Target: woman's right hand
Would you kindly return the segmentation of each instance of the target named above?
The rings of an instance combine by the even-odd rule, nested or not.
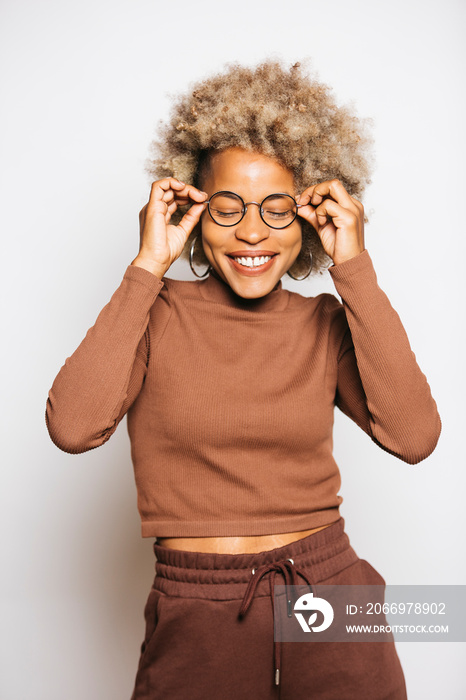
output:
[[[161,279],[174,261],[180,256],[188,238],[203,213],[208,195],[194,187],[186,184],[174,178],[169,177],[152,183],[150,197],[148,202],[139,213],[140,229],[140,248],[138,254],[131,264],[136,266],[143,267]],[[170,224],[171,217],[179,206],[188,205],[190,201],[194,202],[176,227]]]

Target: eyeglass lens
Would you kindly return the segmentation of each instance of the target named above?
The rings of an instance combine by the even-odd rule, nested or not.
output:
[[[282,194],[271,194],[262,201],[261,216],[265,223],[273,228],[283,228],[291,224],[296,216],[296,204],[294,200],[291,196]],[[224,226],[232,226],[238,223],[242,218],[244,213],[243,202],[239,196],[233,193],[227,192],[222,192],[214,195],[210,200],[209,205],[210,214],[215,222]]]

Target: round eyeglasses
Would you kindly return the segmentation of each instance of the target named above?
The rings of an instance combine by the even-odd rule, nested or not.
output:
[[[249,205],[253,204],[258,206],[261,218],[266,225],[275,229],[287,228],[296,219],[298,206],[293,196],[283,193],[277,193],[269,195],[263,199],[261,203],[255,202],[245,202],[238,194],[228,191],[219,191],[207,200],[208,211],[213,221],[219,225],[228,227],[236,225],[242,220],[246,213]]]

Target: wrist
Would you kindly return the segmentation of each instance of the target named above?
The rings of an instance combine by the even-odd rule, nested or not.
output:
[[[158,277],[160,280],[167,273],[168,267],[159,264],[147,259],[137,256],[131,263],[131,265],[143,268],[144,269]]]
[[[367,249],[363,248],[353,252],[345,255],[335,256],[333,259],[333,266],[337,266],[356,258]]]
[[[355,281],[357,282],[368,273],[369,269],[373,269],[373,265],[372,260],[367,249],[364,249],[364,251],[358,255],[344,262],[337,265],[331,265],[328,269],[331,277],[335,283],[345,282],[350,283]],[[339,288],[337,286],[337,290],[341,296]]]

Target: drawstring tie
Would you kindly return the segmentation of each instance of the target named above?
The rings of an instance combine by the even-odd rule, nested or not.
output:
[[[272,603],[273,617],[275,621],[274,594],[274,585],[276,574],[281,572],[285,580],[285,587],[287,603],[287,613],[288,617],[292,617],[293,613],[293,606],[296,601],[292,601],[291,592],[287,587],[299,585],[298,578],[298,574],[307,582],[313,592],[316,593],[313,585],[305,574],[294,566],[293,558],[280,561],[267,563],[256,569],[252,569],[252,575],[247,586],[238,616],[243,617],[251,605],[255,592],[256,588],[263,576],[270,572],[269,582],[270,594]],[[280,640],[274,640],[274,675],[275,685],[279,685],[280,679]]]

